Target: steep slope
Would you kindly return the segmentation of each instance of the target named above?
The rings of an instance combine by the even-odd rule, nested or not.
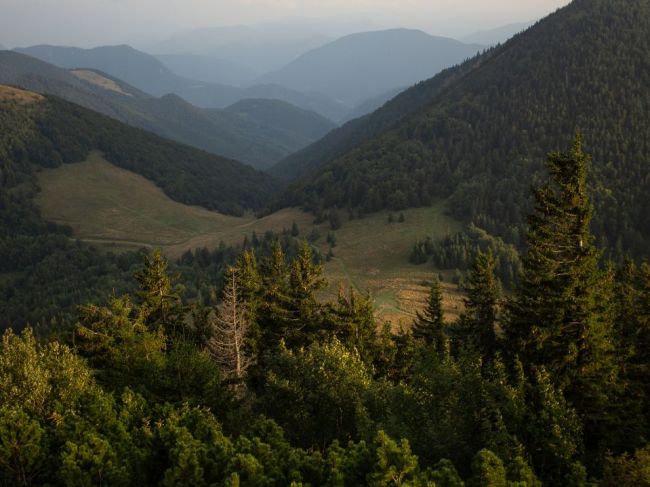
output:
[[[162,62],[166,67],[179,76],[204,82],[236,86],[240,86],[251,81],[258,76],[257,72],[231,61],[206,56],[194,55],[157,55],[156,58]]]
[[[477,45],[467,45],[452,39],[431,36],[421,31],[402,29],[353,34],[306,53],[282,69],[258,78],[257,83],[273,83],[297,90],[319,92],[350,105],[354,106],[367,99],[399,87],[408,86],[431,77],[439,72],[476,54],[482,48]]]
[[[266,175],[235,161],[218,157],[196,149],[169,141],[55,97],[38,95],[39,101],[27,104],[8,96],[2,99],[2,136],[0,148],[3,154],[1,170],[3,186],[9,188],[31,174],[34,167],[56,167],[61,164],[81,161],[93,150],[101,151],[110,163],[137,173],[156,183],[168,196],[182,203],[197,205],[231,214],[241,214],[245,208],[258,209],[264,207],[277,185]],[[2,92],[12,91],[7,87],[2,87]]]
[[[95,69],[121,80],[151,95],[160,96],[173,93],[179,95],[191,104],[205,108],[224,108],[242,99],[255,98],[280,99],[304,109],[312,110],[332,120],[339,120],[351,107],[335,101],[322,94],[301,92],[282,87],[265,84],[242,88],[224,84],[210,83],[184,78],[175,74],[155,57],[127,46],[107,46],[88,49],[44,45],[14,50],[66,69],[87,68]]]
[[[292,119],[300,109],[270,101],[263,119],[258,120],[249,114],[245,117],[231,111],[206,110],[195,107],[175,96],[156,98],[144,93],[116,78],[105,73],[86,69],[69,71],[56,67],[32,57],[14,52],[6,51],[0,54],[0,83],[11,84],[44,93],[50,93],[98,112],[165,137],[223,156],[236,159],[259,168],[264,168],[323,136],[331,127],[324,127],[318,115],[303,118],[304,125],[293,132],[282,125],[286,119]]]
[[[411,93],[425,100],[424,89],[434,98],[379,137],[372,138],[376,133],[378,114],[358,123],[356,148],[338,157],[349,138],[337,143],[339,148],[321,146],[315,159],[322,167],[300,181],[286,201],[307,203],[310,207],[358,207],[367,212],[387,207],[396,208],[425,205],[438,198],[448,198],[453,214],[518,243],[528,202],[528,190],[549,150],[567,147],[577,127],[583,130],[587,149],[593,156],[592,182],[597,210],[594,231],[612,247],[650,256],[650,176],[650,97],[647,87],[650,82],[650,5],[646,0],[577,0],[478,60],[435,78]],[[393,106],[405,113],[409,91],[380,110],[384,117]],[[364,126],[370,137],[359,143]],[[448,79],[453,79],[446,88],[436,91]]]
[[[401,93],[374,112],[357,119],[352,120],[313,144],[289,156],[272,167],[268,172],[284,180],[291,180],[316,174],[324,166],[362,143],[383,133],[411,115],[421,110],[435,99],[438,95],[490,57],[493,52],[490,51],[457,67],[448,69],[431,79],[420,83]]]
[[[355,107],[342,119],[338,122],[344,124],[351,120],[362,117],[377,110],[406,89],[405,87],[399,87],[366,100]]]

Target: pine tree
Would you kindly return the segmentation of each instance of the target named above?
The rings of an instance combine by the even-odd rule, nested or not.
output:
[[[473,267],[466,280],[464,287],[467,296],[465,300],[465,310],[460,320],[460,327],[461,333],[470,344],[477,349],[483,358],[488,360],[494,357],[497,347],[496,327],[497,325],[501,292],[500,286],[495,276],[496,262],[491,252],[484,253],[479,251]]]
[[[448,347],[448,340],[444,330],[445,325],[442,304],[442,293],[439,279],[434,276],[430,290],[425,310],[421,314],[418,310],[416,319],[413,326],[413,334],[415,338],[423,341],[428,346],[433,346],[438,353],[444,353]]]
[[[558,386],[564,390],[571,403],[585,416],[600,414],[596,410],[606,404],[615,374],[612,352],[611,284],[598,269],[600,253],[595,247],[589,228],[592,214],[587,187],[588,157],[583,153],[581,137],[578,133],[573,148],[567,153],[552,153],[546,162],[552,180],[535,191],[535,212],[529,218],[526,253],[520,284],[509,306],[508,340],[527,369],[543,365]]]

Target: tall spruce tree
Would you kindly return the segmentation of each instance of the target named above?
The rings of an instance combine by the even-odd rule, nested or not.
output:
[[[439,279],[436,275],[432,282],[427,302],[427,306],[423,312],[417,312],[417,317],[413,325],[413,335],[416,339],[421,340],[428,346],[432,346],[440,353],[444,353],[447,349],[448,340],[444,330],[445,325],[444,320],[444,315],[442,307],[442,293]]]
[[[527,253],[523,260],[523,270],[519,287],[509,305],[508,342],[528,370],[543,366],[583,417],[597,421],[610,397],[616,374],[613,358],[612,318],[611,314],[612,286],[607,273],[599,271],[598,264],[600,256],[589,228],[592,215],[587,186],[588,158],[583,151],[581,136],[577,134],[572,149],[566,153],[551,153],[546,161],[551,180],[535,191],[535,212],[528,218]]]
[[[141,318],[148,328],[152,329],[161,326],[169,337],[188,338],[184,336],[188,330],[184,325],[184,312],[182,304],[180,289],[175,286],[172,278],[168,273],[168,263],[159,250],[155,250],[151,255],[145,255],[142,269],[135,273],[135,278],[139,286],[137,295],[140,299],[140,308]]]
[[[314,340],[322,327],[320,312],[321,306],[316,297],[317,292],[328,285],[323,276],[323,269],[321,265],[314,262],[314,255],[311,247],[306,241],[299,246],[298,254],[291,264],[289,279],[289,293],[293,326],[287,332],[286,340],[288,345],[303,346]]]
[[[501,298],[501,290],[500,285],[495,275],[496,262],[492,254],[489,250],[487,253],[479,252],[464,287],[467,296],[465,300],[465,310],[460,319],[460,331],[469,344],[478,350],[483,358],[489,360],[493,358],[497,350],[497,340],[496,329]]]
[[[286,335],[287,331],[291,325],[292,318],[291,301],[289,285],[289,271],[286,261],[285,254],[279,242],[275,241],[272,245],[271,255],[262,262],[262,293],[256,313],[256,320],[261,332],[261,340],[259,345],[261,353],[274,349]]]

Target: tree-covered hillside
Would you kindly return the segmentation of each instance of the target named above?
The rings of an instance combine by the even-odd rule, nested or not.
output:
[[[647,115],[650,111],[650,3],[644,0],[577,0],[496,49],[403,94],[374,115],[351,123],[358,128],[333,133],[327,141],[306,149],[281,165],[285,173],[301,174],[310,168],[283,203],[302,203],[315,210],[325,207],[356,207],[365,212],[381,209],[426,205],[435,199],[446,198],[454,215],[519,244],[522,234],[522,215],[528,207],[528,187],[539,177],[539,162],[549,148],[566,146],[568,134],[580,127],[593,158],[592,187],[598,216],[593,223],[597,236],[615,249],[650,255],[650,170],[650,126]],[[417,109],[409,108],[408,97],[424,102],[428,94],[432,98]],[[391,109],[411,114],[400,120],[389,115]],[[379,130],[389,130],[375,138]]]
[[[91,150],[100,150],[111,163],[142,175],[156,183],[172,198],[182,203],[198,205],[228,213],[240,213],[245,209],[260,209],[265,205],[276,187],[271,178],[243,164],[169,141],[139,129],[134,128],[55,97],[46,96],[41,102],[26,104],[16,102],[9,98],[2,99],[1,121],[2,125],[2,184],[10,187],[20,181],[22,173],[29,174],[37,167],[55,167],[63,163],[71,163],[83,160]]]
[[[158,98],[146,94],[119,79],[100,71],[82,70],[69,71],[17,52],[0,52],[0,84],[10,84],[43,93],[55,95],[121,121],[155,133],[161,136],[205,150],[224,157],[232,158],[259,168],[266,168],[288,155],[319,139],[334,127],[333,123],[316,114],[276,100],[263,100],[258,103],[266,108],[262,114],[258,112],[243,114],[230,110],[203,109],[194,106],[175,95],[169,95]],[[104,88],[107,83],[112,85],[113,89]]]

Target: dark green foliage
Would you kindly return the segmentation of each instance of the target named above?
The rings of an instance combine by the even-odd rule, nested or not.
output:
[[[54,97],[47,97],[46,101],[27,107],[4,103],[0,123],[2,130],[9,133],[3,138],[2,149],[8,155],[3,161],[3,185],[16,186],[18,172],[29,174],[34,166],[51,167],[83,160],[91,150],[101,150],[108,161],[119,167],[133,171],[153,181],[172,198],[182,203],[199,205],[231,214],[239,214],[246,208],[260,209],[268,200],[275,187],[271,179],[247,166],[160,138]]]
[[[498,351],[497,342],[497,328],[499,321],[501,298],[501,291],[500,286],[494,274],[496,262],[491,253],[484,254],[479,252],[473,267],[467,278],[463,287],[466,294],[465,303],[465,310],[461,315],[456,333],[460,336],[463,345],[475,348],[485,360],[491,360]]]
[[[550,155],[547,163],[552,180],[535,191],[535,213],[529,217],[529,230],[527,238],[527,253],[524,259],[521,281],[509,308],[508,341],[527,367],[544,366],[578,409],[585,414],[593,407],[602,408],[612,397],[616,373],[613,361],[613,328],[611,307],[612,291],[609,277],[598,269],[599,251],[595,248],[589,228],[592,213],[586,184],[588,160],[582,150],[581,140],[578,136],[572,149],[566,154],[555,153]]]
[[[602,479],[602,485],[645,485],[648,481],[648,319],[650,308],[650,266],[628,263],[617,272],[598,266],[599,255],[588,228],[591,213],[586,182],[586,160],[578,140],[570,152],[549,157],[550,181],[538,190],[536,212],[532,216],[522,279],[503,317],[493,254],[479,252],[466,282],[466,307],[459,321],[444,326],[439,281],[434,281],[427,310],[419,316],[415,329],[394,334],[375,320],[371,297],[341,290],[337,301],[324,303],[318,296],[325,284],[319,257],[307,243],[298,243],[288,229],[281,235],[251,235],[237,248],[200,249],[185,254],[174,267],[157,253],[148,254],[135,275],[134,291],[82,307],[73,334],[52,335],[39,342],[29,329],[19,336],[7,331],[0,346],[0,482],[9,485],[277,485],[378,486],[409,485],[538,487],[544,485],[588,486]],[[207,346],[224,331],[214,325],[216,291],[225,268],[236,283],[241,306],[250,325],[243,342],[253,365],[235,389],[222,372],[215,349]],[[34,262],[48,263],[51,237],[64,257],[71,247],[88,248],[67,241],[64,229],[47,228],[24,194],[9,203],[29,217],[16,235],[34,242]],[[193,298],[188,300],[173,274],[178,269]],[[447,333],[461,344],[448,354]],[[111,256],[127,273],[132,261]],[[5,251],[16,252],[9,239]]]
[[[360,207],[366,212],[428,205],[435,199],[448,199],[453,215],[517,245],[526,225],[523,216],[529,208],[529,185],[539,177],[542,168],[538,163],[549,148],[566,146],[575,127],[582,127],[595,161],[591,181],[597,213],[593,228],[599,242],[619,255],[626,251],[638,256],[650,256],[648,215],[650,188],[647,178],[647,139],[650,98],[644,87],[650,84],[650,59],[645,54],[650,48],[650,7],[645,0],[577,0],[505,43],[402,94],[377,113],[354,122],[283,162],[277,173],[302,175],[283,200],[288,204],[304,204],[307,208]]]
[[[335,208],[331,210],[330,209],[329,215],[328,217],[331,230],[337,230],[341,228],[342,224],[341,218],[339,213],[337,209]]]
[[[448,340],[444,332],[445,325],[442,307],[442,294],[440,282],[436,277],[432,282],[426,308],[422,313],[418,311],[416,320],[413,325],[412,332],[413,336],[417,339],[423,340],[426,345],[431,347],[441,355],[448,351]]]
[[[519,255],[515,247],[505,243],[502,239],[493,236],[471,224],[465,231],[445,237],[442,241],[435,241],[428,237],[417,242],[411,254],[410,261],[416,264],[426,263],[431,255],[434,269],[458,269],[464,271],[469,270],[477,258],[480,252],[491,252],[496,261],[495,273],[503,284],[510,289],[516,285],[521,269],[521,265]]]

